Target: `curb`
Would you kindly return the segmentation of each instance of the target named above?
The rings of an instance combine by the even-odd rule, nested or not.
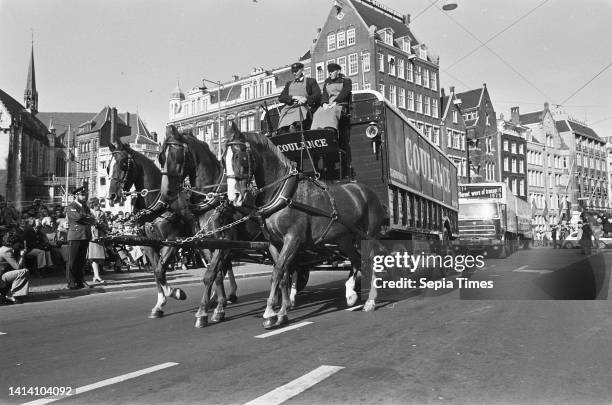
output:
[[[28,295],[27,302],[32,302],[41,301],[45,299],[64,298],[74,297],[113,292],[144,289],[156,287],[155,281],[145,281],[146,282],[108,284],[76,290],[71,290],[64,287],[60,289],[41,291],[31,291]],[[190,277],[190,278],[170,280],[171,283],[176,286],[200,284],[203,283],[201,277]],[[266,276],[270,275],[271,271],[243,274],[236,274],[234,279],[242,279]]]

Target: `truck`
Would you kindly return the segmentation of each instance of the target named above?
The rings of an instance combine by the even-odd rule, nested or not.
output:
[[[532,239],[531,220],[531,208],[527,202],[515,196],[511,191],[506,183],[472,183],[459,185],[459,238],[454,241],[455,251],[476,251],[500,258],[504,258],[518,250],[522,243],[527,248]]]

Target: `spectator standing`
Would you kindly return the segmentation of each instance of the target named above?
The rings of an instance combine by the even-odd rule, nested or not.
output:
[[[104,283],[104,280],[100,276],[100,270],[103,269],[104,262],[106,258],[105,247],[98,243],[90,241],[88,248],[88,258],[92,264],[93,274],[92,284],[95,283]],[[92,239],[96,240],[100,237],[105,236],[107,232],[107,225],[104,214],[101,210],[100,205],[97,199],[92,200],[93,216],[96,222],[91,228]]]
[[[69,224],[68,236],[69,248],[69,259],[66,272],[67,283],[69,289],[79,289],[85,287],[84,276],[84,268],[86,264],[88,246],[91,239],[91,230],[90,226],[95,224],[95,220],[87,204],[88,191],[83,186],[74,191],[75,200],[67,206],[66,212]]]
[[[557,247],[557,227],[555,226],[553,226],[551,231],[551,235],[553,244],[553,249],[556,249]]]

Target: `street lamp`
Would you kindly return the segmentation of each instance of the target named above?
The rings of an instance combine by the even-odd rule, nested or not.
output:
[[[207,82],[212,84],[216,84],[218,86],[217,90],[218,102],[218,118],[217,116],[218,124],[218,140],[217,155],[217,159],[221,159],[221,103],[221,82],[219,81],[212,81],[205,78],[201,78],[203,82]]]

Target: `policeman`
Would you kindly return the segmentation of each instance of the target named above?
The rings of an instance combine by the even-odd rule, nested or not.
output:
[[[279,131],[287,130],[294,132],[299,129],[298,124],[304,129],[310,129],[311,113],[318,107],[321,97],[321,92],[318,84],[316,80],[312,78],[305,78],[303,72],[304,66],[301,62],[297,62],[291,65],[291,70],[294,76],[293,80],[287,82],[279,98],[279,102],[286,104],[281,111],[280,114],[278,127]]]
[[[86,261],[88,246],[91,239],[91,225],[95,225],[96,221],[87,205],[88,193],[86,187],[79,187],[74,192],[74,201],[67,206],[66,213],[69,224],[69,228],[67,238],[69,242],[69,257],[66,272],[66,276],[69,289],[79,289],[85,287],[84,279],[84,269]]]

